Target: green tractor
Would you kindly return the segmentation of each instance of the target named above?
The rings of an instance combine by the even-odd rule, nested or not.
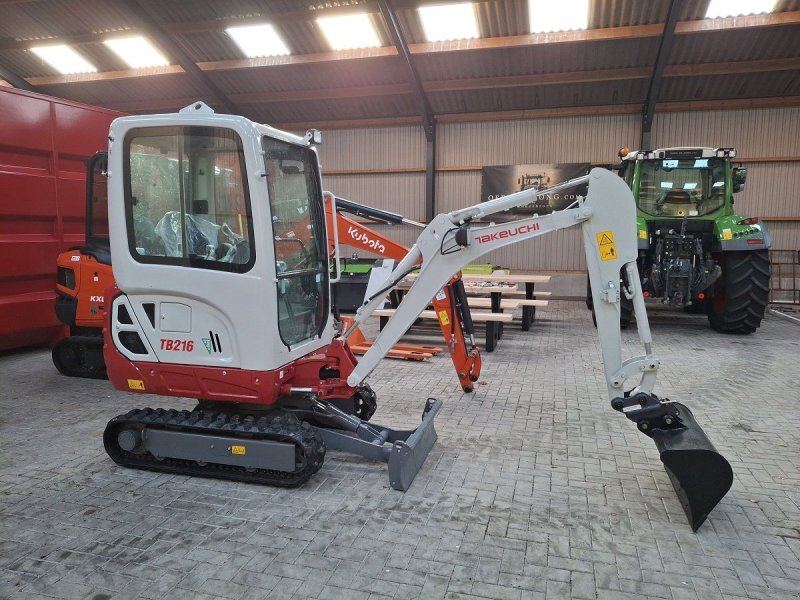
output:
[[[731,148],[667,148],[651,151],[620,151],[621,164],[616,167],[631,189],[637,204],[638,247],[639,251],[638,266],[645,297],[659,298],[664,305],[695,313],[706,313],[712,328],[723,333],[750,334],[760,326],[768,301],[770,272],[769,253],[771,239],[765,225],[756,218],[747,218],[734,213],[733,194],[743,189],[747,174],[746,169],[731,164],[736,152]],[[623,294],[621,328],[629,326],[632,312],[630,303]],[[591,308],[591,297],[587,296],[587,305]]]

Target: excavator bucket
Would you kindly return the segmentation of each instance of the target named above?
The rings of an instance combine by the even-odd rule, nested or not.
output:
[[[732,468],[726,459],[718,453],[709,439],[695,420],[690,410],[685,405],[673,402],[683,427],[667,430],[654,430],[650,434],[660,453],[660,457],[694,532],[703,524],[711,511],[730,489],[733,479]]]

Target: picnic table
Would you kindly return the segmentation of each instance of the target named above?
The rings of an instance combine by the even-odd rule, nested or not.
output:
[[[492,274],[488,275],[464,274],[462,278],[468,298],[470,308],[489,308],[491,312],[479,311],[472,311],[473,321],[486,323],[486,352],[492,352],[503,335],[503,323],[512,321],[512,315],[503,314],[504,309],[513,310],[521,306],[522,310],[521,329],[528,332],[535,317],[536,307],[547,306],[548,302],[535,296],[548,296],[550,292],[537,292],[534,286],[538,283],[546,283],[550,281],[550,275],[518,274]],[[391,306],[397,308],[405,291],[413,284],[416,274],[410,274],[396,286],[390,295]],[[380,313],[382,322],[394,313],[393,309],[382,309]],[[520,284],[526,285],[524,290],[518,289]],[[480,298],[479,296],[488,294],[489,298]],[[424,312],[421,317],[426,317]]]

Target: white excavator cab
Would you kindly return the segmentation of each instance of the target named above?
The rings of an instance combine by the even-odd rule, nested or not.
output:
[[[326,232],[318,156],[307,140],[234,116],[218,116],[200,102],[174,115],[135,116],[116,119],[111,128],[110,172],[124,183],[110,186],[111,204],[125,209],[109,211],[115,281],[125,294],[115,301],[112,308],[113,340],[118,351],[129,360],[272,371],[330,343],[332,337]]]

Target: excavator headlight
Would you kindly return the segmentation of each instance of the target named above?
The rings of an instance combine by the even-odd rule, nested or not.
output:
[[[57,267],[57,283],[60,285],[69,289],[75,289],[75,275],[74,270],[68,268],[62,267]]]

